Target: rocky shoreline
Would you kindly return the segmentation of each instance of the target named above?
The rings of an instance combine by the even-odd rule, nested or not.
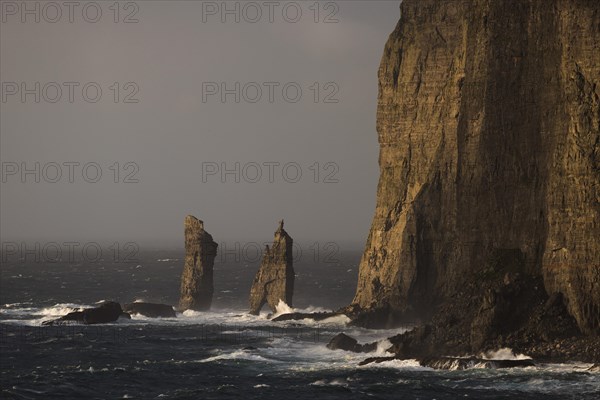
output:
[[[561,363],[574,361],[600,364],[600,336],[583,334],[579,329],[576,321],[569,313],[563,297],[560,293],[547,296],[541,277],[527,276],[506,272],[503,277],[477,274],[465,279],[465,284],[437,308],[430,320],[407,332],[388,338],[392,345],[387,351],[392,354],[388,357],[372,358],[368,362],[384,361],[391,359],[419,359],[446,357],[471,357],[475,354],[485,354],[509,347],[514,353],[527,355],[537,362],[550,362]],[[349,315],[355,323],[373,322],[373,312],[369,310],[354,310]],[[344,348],[351,351],[353,346]]]

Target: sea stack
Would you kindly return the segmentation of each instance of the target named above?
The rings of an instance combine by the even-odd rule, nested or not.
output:
[[[294,282],[293,257],[293,240],[283,228],[284,222],[282,219],[275,234],[273,245],[270,249],[267,244],[260,267],[256,275],[251,289],[250,298],[250,313],[257,315],[265,303],[269,303],[268,304],[274,312],[280,300],[284,300],[287,305],[292,306],[292,301]]]
[[[189,215],[185,218],[185,245],[186,251],[185,262],[181,280],[181,287],[179,309],[183,311],[189,309],[199,311],[209,310],[211,306],[213,293],[213,267],[218,245],[209,233],[204,230],[203,221],[199,220],[193,216]]]

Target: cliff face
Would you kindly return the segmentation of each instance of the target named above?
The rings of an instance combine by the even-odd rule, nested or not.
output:
[[[283,228],[283,221],[280,221],[279,227],[275,233],[274,241],[272,247],[266,247],[260,267],[256,275],[251,288],[250,299],[250,313],[254,314],[258,314],[266,302],[273,311],[276,311],[276,307],[281,299],[285,301],[287,305],[292,306],[292,302],[295,274],[293,268],[293,240]]]
[[[600,332],[600,4],[595,0],[461,0],[457,1],[404,0],[401,5],[401,19],[386,44],[379,72],[379,92],[377,125],[380,147],[380,174],[375,215],[361,262],[357,290],[353,304],[364,311],[385,310],[391,324],[395,319],[418,315],[427,315],[471,275],[499,267],[514,273],[542,276],[547,294],[562,292],[569,311],[584,333]]]
[[[192,216],[187,216],[185,220],[185,247],[186,251],[184,267],[181,279],[181,286],[179,308],[181,310],[191,309],[201,311],[210,309],[214,290],[213,285],[213,267],[218,245],[209,233],[204,230],[203,222]]]

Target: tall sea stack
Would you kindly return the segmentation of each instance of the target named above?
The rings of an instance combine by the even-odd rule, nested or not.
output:
[[[266,302],[274,312],[280,300],[283,300],[287,305],[292,306],[292,300],[295,274],[293,268],[293,240],[283,228],[284,223],[283,220],[279,222],[279,227],[275,233],[274,241],[271,249],[267,244],[260,267],[253,282],[250,295],[250,313],[257,315]]]
[[[181,285],[179,309],[184,310],[188,309],[200,311],[209,310],[211,306],[213,293],[213,270],[214,260],[216,256],[218,244],[214,242],[212,236],[204,230],[203,221],[189,215],[185,219],[185,249],[186,253],[184,267],[181,279]]]
[[[353,304],[363,314],[379,315],[379,323],[390,325],[406,318],[429,315],[472,277],[486,278],[502,272],[518,276],[538,277],[548,296],[559,292],[582,333],[599,334],[600,330],[600,3],[596,0],[456,0],[404,0],[401,5],[401,18],[386,44],[380,68],[377,125],[380,148],[380,173],[375,214],[360,266],[358,285]]]

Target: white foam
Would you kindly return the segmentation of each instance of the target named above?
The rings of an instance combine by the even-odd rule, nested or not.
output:
[[[272,360],[259,355],[246,351],[242,350],[238,350],[230,353],[226,353],[217,355],[198,361],[204,363],[212,362],[222,360],[246,360],[258,362],[277,362],[276,360]]]
[[[305,308],[294,308],[287,305],[284,301],[280,299],[272,318],[275,318],[279,316],[284,314],[297,313],[307,313],[305,314],[314,313],[327,312],[331,312],[331,310],[325,308],[313,306],[309,306]]]
[[[382,368],[390,368],[408,370],[416,370],[423,371],[427,370],[429,371],[434,369],[426,367],[421,366],[419,362],[415,359],[411,359],[403,360],[394,359],[392,360],[385,361],[378,363],[371,363],[360,367],[363,368],[375,368],[373,369]]]
[[[33,312],[35,316],[36,315],[44,317],[60,317],[65,315],[73,311],[79,311],[87,307],[85,305],[69,303],[62,303],[60,304],[55,304],[54,306],[43,308]]]
[[[320,324],[327,325],[327,324],[334,325],[340,325],[344,326],[351,322],[351,319],[345,315],[341,314],[342,315],[333,316],[317,322],[317,324],[322,325]]]
[[[502,348],[495,351],[491,351],[480,354],[480,358],[492,360],[492,359],[499,360],[519,360],[532,359],[528,356],[523,354],[516,354],[512,349],[508,348]]]
[[[384,339],[377,342],[377,347],[374,353],[375,356],[387,356],[391,355],[386,350],[392,346],[392,344],[388,339]]]
[[[348,386],[348,382],[341,379],[334,379],[330,380],[322,379],[311,383],[310,385],[317,386],[341,386],[346,387]]]
[[[294,311],[294,309],[286,304],[283,300],[279,299],[279,303],[276,307],[275,315],[274,313],[273,318],[274,318],[283,314],[287,314],[295,312]]]
[[[31,302],[26,302],[24,303],[10,303],[4,304],[4,306],[3,307],[8,309],[13,308],[22,308],[17,306],[32,304]]]

